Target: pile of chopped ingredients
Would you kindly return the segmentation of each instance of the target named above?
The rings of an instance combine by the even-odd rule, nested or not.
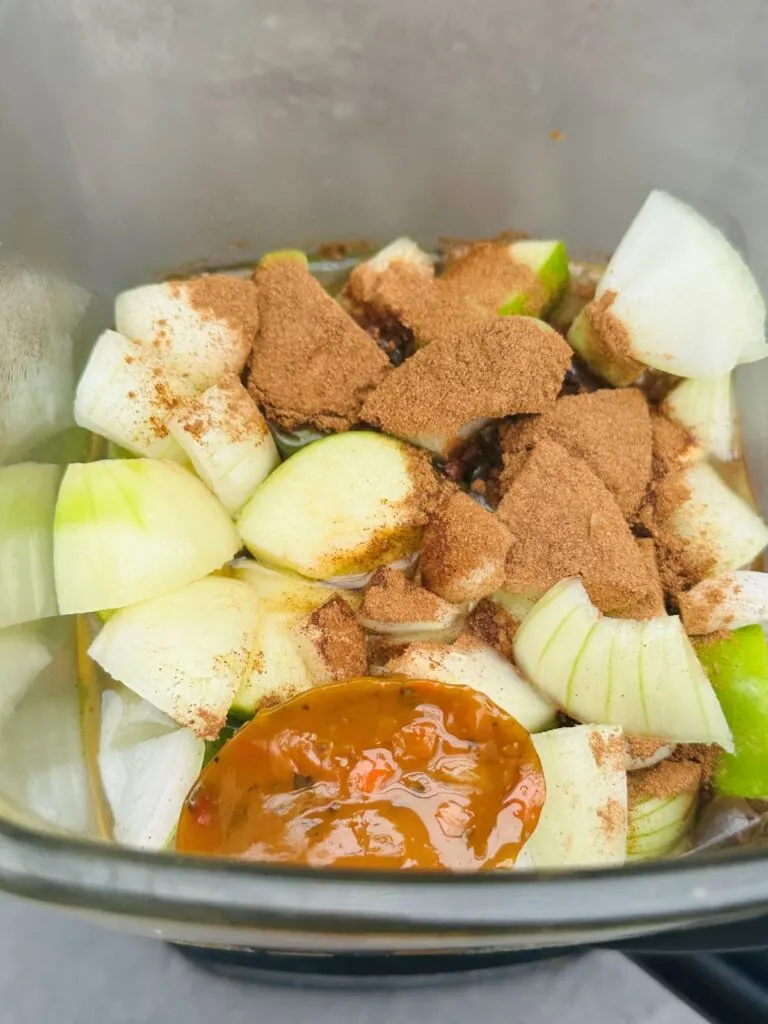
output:
[[[751,502],[741,457],[732,379],[736,365],[764,358],[764,302],[748,267],[720,232],[683,203],[657,190],[645,202],[606,267],[570,262],[564,243],[512,237],[446,244],[435,256],[403,237],[354,267],[336,298],[322,287],[304,253],[287,249],[264,256],[250,279],[220,274],[135,288],[117,296],[114,328],[99,336],[76,391],[75,421],[108,442],[108,457],[59,469],[31,463],[0,470],[0,504],[37,511],[7,519],[0,563],[29,578],[29,591],[0,606],[5,627],[55,614],[76,615],[101,685],[98,766],[114,839],[130,846],[326,866],[474,870],[612,865],[687,852],[702,808],[725,796],[768,801],[768,577],[753,567],[768,542],[768,529]]]

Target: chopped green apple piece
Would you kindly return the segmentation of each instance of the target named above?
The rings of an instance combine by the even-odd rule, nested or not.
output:
[[[115,302],[115,329],[121,334],[150,348],[161,361],[170,379],[183,378],[199,392],[210,386],[228,373],[241,374],[258,328],[257,291],[250,280],[226,275],[207,275],[185,281],[173,281],[142,286],[120,293]]]
[[[516,867],[542,869],[621,865],[625,859],[627,836],[627,786],[624,758],[623,734],[620,728],[601,726],[578,726],[557,729],[534,736],[533,742],[540,759],[546,783],[546,798],[537,827],[519,855]]]
[[[188,381],[181,376],[171,381],[165,368],[154,352],[114,331],[107,330],[98,338],[77,387],[74,408],[75,421],[82,427],[102,436],[135,454],[156,458],[172,458],[176,461],[184,461],[184,455],[177,443],[169,434],[166,424],[183,394],[191,394]]]
[[[665,521],[664,528],[684,542],[686,555],[703,576],[715,576],[748,566],[768,544],[768,527],[748,503],[727,486],[713,468],[705,463],[696,463],[685,470],[681,476],[671,483],[675,491],[684,486],[687,494]]]
[[[734,737],[735,751],[723,755],[714,779],[715,789],[724,795],[768,800],[768,643],[760,626],[752,625],[737,630],[724,638],[708,637],[696,642],[697,653],[716,690]]]
[[[111,676],[203,739],[215,739],[225,722],[228,711],[250,668],[259,604],[254,592],[244,582],[220,576],[211,576],[192,583],[182,589],[120,609],[106,622],[89,649],[89,655]]]
[[[62,614],[118,608],[175,590],[214,571],[234,556],[241,542],[225,509],[198,478],[174,463],[145,459],[109,460],[68,466],[59,492],[54,521],[54,569],[59,608]]]
[[[25,463],[0,468],[0,606],[0,628],[57,615],[57,606],[53,568],[53,522],[61,470],[59,466],[33,463]]]
[[[669,418],[683,426],[694,439],[707,453],[724,462],[732,461],[738,452],[736,405],[731,372],[717,377],[684,380],[671,391],[664,402],[663,410]]]
[[[742,257],[720,231],[690,207],[661,190],[651,192],[615,251],[598,286],[595,298],[609,300],[607,314],[614,329],[622,331],[627,354],[649,367],[682,377],[709,378],[726,374],[740,362],[763,358],[768,352],[764,339],[766,309],[759,287]]]
[[[182,728],[129,690],[104,691],[102,699],[99,762],[99,768],[105,795],[112,813],[115,840],[123,845],[150,850],[162,849],[175,828],[185,798],[201,769],[205,750],[205,743],[188,729]]]
[[[261,612],[291,615],[298,617],[308,615],[323,604],[333,595],[340,594],[354,609],[360,605],[360,596],[354,592],[338,590],[324,583],[318,583],[294,574],[280,571],[246,558],[240,558],[231,564],[234,577],[248,584],[257,595]]]
[[[615,387],[625,387],[634,383],[642,374],[644,370],[643,365],[623,351],[614,334],[613,341],[608,331],[600,328],[605,311],[594,303],[582,308],[568,330],[567,340],[575,352],[592,372]]]
[[[35,627],[28,625],[10,627],[0,630],[0,665],[2,665],[2,680],[0,684],[0,721],[3,721],[10,715],[38,677],[52,663],[53,657],[48,645]]]
[[[690,831],[697,804],[697,793],[685,792],[671,796],[630,799],[629,809],[627,845],[627,861],[635,861],[658,859],[674,855]]]
[[[521,240],[512,243],[509,248],[513,260],[526,266],[535,274],[540,288],[533,291],[522,290],[508,298],[497,311],[501,315],[519,314],[524,315],[541,316],[546,314],[567,287],[569,276],[569,266],[567,248],[561,240]]]
[[[169,423],[170,432],[189,458],[196,472],[216,495],[229,512],[234,514],[242,507],[258,486],[280,462],[275,442],[261,413],[237,376],[228,375],[202,393],[199,397],[187,401],[174,414]]]
[[[679,617],[667,616],[641,621],[614,619],[604,616],[593,606],[580,580],[570,578],[556,585],[539,601],[520,626],[514,642],[515,660],[524,673],[549,699],[579,721],[621,725],[629,734],[682,742],[718,743],[726,749],[732,749],[732,741],[726,718],[686,636]]]
[[[401,675],[416,679],[427,679],[454,685],[467,686],[482,693],[518,721],[530,732],[537,732],[551,727],[555,721],[555,708],[517,672],[513,665],[492,648],[471,634],[462,634],[454,644],[414,643],[386,663],[381,674]]]
[[[436,485],[431,471],[407,445],[387,437],[363,431],[334,435],[312,444],[285,462],[260,485],[239,516],[238,524],[245,544],[256,557],[268,563],[317,579],[367,571],[418,549],[424,518],[423,503]]]

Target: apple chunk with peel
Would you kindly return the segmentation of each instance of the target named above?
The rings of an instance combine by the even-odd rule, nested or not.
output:
[[[165,426],[183,396],[194,394],[188,376],[181,374],[173,376],[153,351],[108,329],[97,340],[76,389],[73,417],[78,425],[102,436],[135,454],[156,458],[172,458],[176,461],[184,461],[184,454]]]
[[[185,281],[173,281],[142,286],[121,293],[115,301],[115,323],[118,332],[128,338],[140,342],[161,361],[171,379],[181,377],[190,381],[196,391],[202,391],[228,373],[239,374],[243,369],[255,337],[259,322],[256,291],[251,281],[227,275],[205,275]]]
[[[226,720],[227,713],[250,667],[259,605],[257,597],[244,582],[220,576],[210,576],[181,589],[119,610],[105,624],[89,649],[89,654],[105,671],[183,726],[205,739],[216,739]]]
[[[613,619],[599,614],[579,580],[567,579],[556,585],[539,601],[520,626],[514,642],[515,660],[525,674],[547,697],[577,720],[621,725],[629,734],[682,742],[716,743],[726,749],[734,749],[730,730],[716,696],[676,615],[640,621]]]
[[[188,729],[180,728],[152,705],[130,691],[121,689],[105,691],[102,698],[100,739],[98,764],[105,795],[112,813],[115,840],[123,845],[151,850],[162,849],[173,834],[184,801],[202,767],[205,751],[205,743]]]
[[[275,442],[261,413],[251,397],[235,375],[228,375],[202,393],[199,397],[186,401],[174,414],[168,424],[171,433],[189,458],[195,470],[231,513],[236,513],[245,503],[257,487],[280,462]]]
[[[387,375],[367,399],[360,414],[361,421],[445,457],[490,420],[514,414],[543,412],[554,404],[570,362],[570,350],[558,333],[541,321],[528,317],[511,316],[487,320],[479,320],[423,348]]]
[[[724,462],[730,461],[736,457],[738,449],[738,433],[735,397],[731,372],[717,377],[686,380],[677,385],[668,395],[663,405],[663,411],[669,418],[683,426],[701,447],[707,453]]]
[[[285,462],[260,485],[239,515],[238,524],[245,544],[257,559],[317,580],[366,571],[417,550],[426,518],[425,509],[434,499],[438,482],[430,466],[412,449],[398,441],[370,432],[349,432],[329,437],[308,446]]]
[[[60,613],[65,614],[117,608],[169,592],[209,574],[232,558],[240,546],[240,539],[224,507],[193,474],[171,462],[137,459],[71,464],[65,472],[58,497],[54,520],[54,571]]]
[[[735,750],[724,755],[719,763],[714,780],[716,790],[726,795],[757,799],[768,799],[768,645],[761,626],[754,625],[739,629],[724,637],[703,638],[695,644],[697,653],[716,690],[734,737]]]
[[[760,290],[746,263],[721,232],[689,206],[661,190],[651,192],[616,249],[597,288],[594,307],[601,310],[599,319],[592,322],[610,362],[614,356],[682,377],[709,378],[728,373],[740,362],[761,359],[768,353],[764,338],[765,306]]]
[[[683,544],[683,556],[691,567],[691,571],[701,577],[718,575],[742,568],[752,562],[768,544],[768,527],[747,502],[727,486],[712,467],[705,463],[696,463],[660,486],[663,504],[665,491],[671,494],[672,512],[663,518],[661,539],[670,534]]]
[[[464,685],[483,693],[499,707],[515,718],[531,733],[551,727],[555,720],[555,708],[520,675],[511,664],[492,648],[471,634],[462,634],[454,644],[418,643],[410,644],[403,653],[389,660],[382,670],[382,674],[401,675],[417,679],[428,679],[455,685]]]
[[[627,836],[627,784],[624,766],[624,746],[622,730],[615,727],[588,725],[553,730],[532,737],[544,773],[547,795],[537,827],[518,857],[516,868],[553,869],[623,864],[625,859]]]
[[[768,573],[744,570],[728,573],[702,581],[688,591],[678,595],[680,613],[687,632],[694,635],[713,633],[723,630],[733,630],[745,626],[768,623]]]
[[[569,278],[568,255],[564,242],[553,240],[520,240],[509,244],[490,241],[476,243],[465,253],[449,264],[442,277],[436,283],[436,291],[455,300],[462,300],[474,315],[484,317],[513,315],[542,316],[566,288]]]

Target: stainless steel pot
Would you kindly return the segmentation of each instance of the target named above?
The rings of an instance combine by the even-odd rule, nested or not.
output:
[[[3,460],[18,458],[56,429],[89,338],[109,320],[109,301],[117,290],[200,258],[218,266],[247,260],[265,249],[339,237],[494,233],[507,225],[566,237],[577,250],[609,249],[650,187],[661,186],[697,202],[741,235],[753,266],[768,287],[768,134],[764,115],[768,81],[764,55],[768,10],[761,0],[598,1],[578,4],[511,0],[362,3],[351,0],[222,0],[214,4],[144,0],[0,0],[0,442]],[[696,924],[740,920],[768,910],[768,861],[760,852],[628,870],[541,877],[418,878],[324,875],[133,853],[89,840],[89,811],[83,808],[80,839],[41,828],[11,774],[0,780],[5,817],[0,824],[0,887],[88,914],[119,928],[177,940],[279,949],[395,951],[517,949],[602,941]],[[768,364],[743,369],[739,383],[752,477],[764,506],[768,508],[768,414],[764,400]],[[72,356],[67,338],[80,296],[65,281],[95,296]],[[15,286],[23,264],[36,270],[22,300]]]

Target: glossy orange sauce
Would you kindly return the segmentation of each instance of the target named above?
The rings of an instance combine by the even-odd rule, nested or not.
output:
[[[184,805],[177,833],[178,851],[302,865],[371,869],[485,870],[511,863],[536,826],[545,795],[544,779],[536,752],[525,729],[484,696],[468,688],[424,681],[364,677],[318,688],[253,718],[219,753],[204,772]]]

